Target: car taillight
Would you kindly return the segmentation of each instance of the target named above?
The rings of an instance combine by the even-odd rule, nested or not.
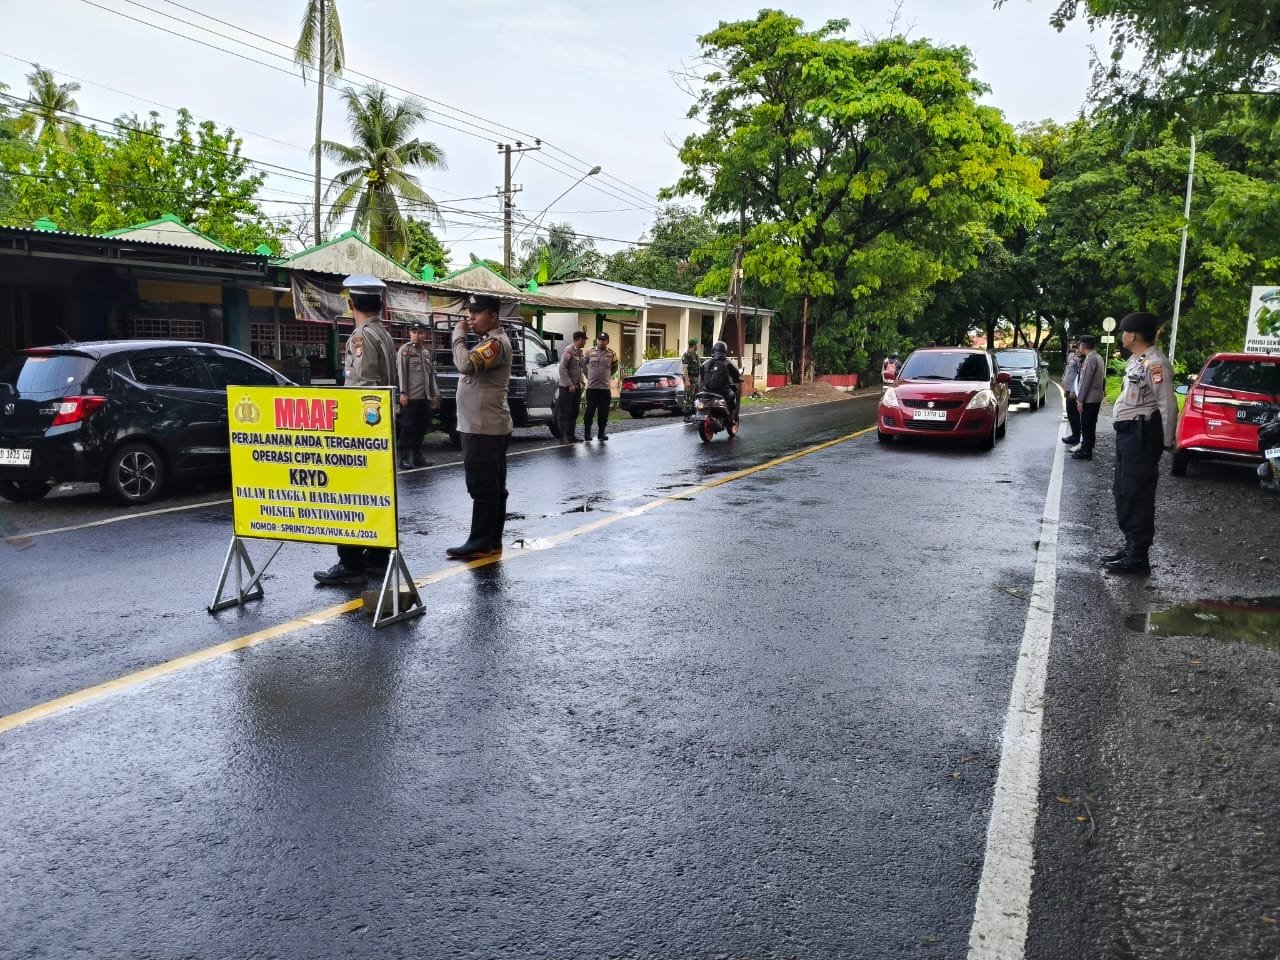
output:
[[[79,422],[86,419],[105,404],[107,398],[99,396],[77,396],[63,398],[54,405],[54,419],[49,426],[56,426]]]
[[[636,390],[636,385],[634,381],[624,381],[622,385],[622,389],[627,390]]]
[[[1192,409],[1199,412],[1203,412],[1204,402],[1204,391],[1194,390],[1191,393],[1191,399]]]

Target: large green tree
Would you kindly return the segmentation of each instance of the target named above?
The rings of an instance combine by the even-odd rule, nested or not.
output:
[[[551,283],[584,277],[598,276],[602,272],[603,258],[591,238],[580,237],[569,223],[551,223],[546,228],[523,242],[521,258],[514,270],[514,282],[523,285],[532,280],[542,283]]]
[[[813,32],[783,12],[764,10],[753,20],[724,24],[700,38],[705,69],[700,97],[689,113],[703,126],[679,148],[685,173],[663,196],[700,196],[711,216],[745,220],[744,267],[748,281],[779,292],[793,303],[809,300],[818,365],[837,369],[866,363],[866,352],[896,338],[899,322],[919,315],[935,282],[954,278],[975,264],[992,234],[1003,235],[1035,221],[1041,184],[1033,161],[1021,152],[1014,132],[997,111],[975,102],[985,89],[974,77],[969,52],[896,37],[861,44],[844,36],[847,21],[831,21]],[[727,266],[710,270],[701,285],[708,293],[727,290]]]
[[[670,204],[661,209],[649,233],[649,243],[639,247],[620,251],[607,258],[604,267],[604,278],[618,282],[692,295],[708,271],[715,256],[730,257],[734,239],[730,236],[717,245],[720,233],[714,220],[693,207]]]
[[[220,130],[210,121],[198,123],[183,109],[171,133],[153,112],[147,118],[121,117],[105,135],[90,127],[74,126],[66,130],[63,144],[50,137],[29,145],[11,179],[13,193],[4,220],[25,225],[41,217],[49,217],[65,230],[100,233],[171,214],[233,249],[250,250],[263,242],[279,251],[281,229],[264,214],[255,198],[265,179],[241,153],[242,140],[229,128]]]
[[[410,216],[405,221],[408,243],[405,264],[414,275],[420,275],[424,267],[430,266],[438,277],[448,271],[449,251],[443,247],[427,222]]]
[[[319,244],[322,240],[320,211],[322,187],[322,131],[326,75],[337,76],[344,66],[345,54],[336,0],[306,0],[299,36],[294,49],[294,61],[301,66],[305,83],[309,67],[316,71],[317,99],[313,150],[314,160],[314,187],[312,216],[314,227],[314,243]]]
[[[426,105],[415,98],[395,99],[377,84],[359,90],[349,88],[343,92],[353,143],[348,145],[326,140],[320,145],[327,156],[344,167],[334,177],[328,191],[334,198],[328,219],[330,225],[352,213],[354,229],[365,232],[371,244],[394,259],[405,261],[410,238],[400,203],[412,204],[438,221],[438,207],[410,171],[422,169],[446,169],[445,154],[436,144],[410,136],[426,115]]]

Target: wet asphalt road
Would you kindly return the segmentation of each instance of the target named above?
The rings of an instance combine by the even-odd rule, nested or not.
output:
[[[916,443],[879,447],[871,433],[683,497],[689,488],[870,426],[874,401],[854,400],[751,416],[738,439],[704,446],[679,422],[570,448],[524,446],[511,463],[509,540],[525,543],[498,564],[452,575],[424,588],[428,615],[372,634],[358,613],[339,616],[0,734],[0,918],[5,956],[184,957],[960,957],[967,947],[1005,710],[1033,572],[1037,531],[1059,425],[1055,411],[1014,411],[1008,437],[991,453]],[[229,506],[208,506],[39,538],[29,550],[4,556],[0,715],[324,609],[355,592],[313,587],[309,571],[332,562],[328,549],[288,544],[271,568],[265,601],[212,617],[205,613],[230,532]],[[456,465],[402,476],[402,534],[410,569],[420,577],[446,567],[443,548],[464,538],[468,500]],[[1036,956],[1063,956],[1073,930],[1067,922],[1032,940]],[[1036,890],[1050,910],[1079,884],[1079,873],[1044,871],[1058,885]]]

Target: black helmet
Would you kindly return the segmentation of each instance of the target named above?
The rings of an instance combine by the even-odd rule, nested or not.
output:
[[[713,344],[712,351],[713,358],[722,359],[726,358],[728,349],[727,344],[722,340],[718,340]]]

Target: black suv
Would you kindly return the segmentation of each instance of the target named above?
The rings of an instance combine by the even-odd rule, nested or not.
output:
[[[995,354],[1000,370],[1011,374],[1010,403],[1027,403],[1032,411],[1045,405],[1048,394],[1049,383],[1048,366],[1037,350],[1028,348],[1008,348],[997,350]]]
[[[43,498],[54,484],[71,481],[98,482],[109,495],[124,504],[143,504],[156,497],[172,477],[227,473],[229,466],[227,390],[230,385],[287,385],[291,381],[252,357],[226,346],[182,341],[103,341],[24,349],[0,368],[0,496],[15,502]]]

